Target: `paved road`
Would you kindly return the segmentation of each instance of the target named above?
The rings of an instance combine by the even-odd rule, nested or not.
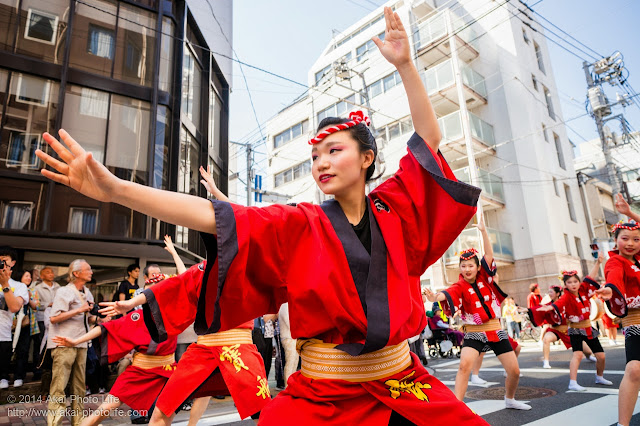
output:
[[[534,398],[527,399],[534,409],[526,412],[505,409],[502,398],[504,382],[503,371],[498,361],[493,354],[487,354],[480,376],[490,382],[484,387],[470,385],[465,402],[493,426],[533,425],[548,426],[566,426],[575,425],[586,426],[615,425],[617,420],[617,390],[623,376],[625,361],[623,341],[619,338],[620,346],[611,347],[602,340],[607,358],[605,377],[614,382],[612,387],[594,384],[595,364],[584,360],[579,371],[578,382],[589,389],[586,393],[567,392],[568,370],[571,353],[562,346],[552,346],[551,361],[552,369],[542,369],[541,349],[535,342],[525,342],[520,357],[520,367],[524,376],[520,380],[521,389]],[[254,425],[253,421],[240,419],[231,399],[227,397],[223,400],[213,400],[198,425]],[[429,366],[437,377],[453,390],[459,359],[431,359]],[[44,418],[21,418],[11,417],[12,410],[34,407],[45,408],[43,404],[8,404],[0,406],[0,424],[44,424]],[[128,424],[128,416],[115,416],[102,423],[106,425]],[[174,425],[187,426],[188,413],[182,412],[175,418]],[[640,426],[640,402],[631,424]],[[270,381],[272,395],[276,393],[272,370]]]

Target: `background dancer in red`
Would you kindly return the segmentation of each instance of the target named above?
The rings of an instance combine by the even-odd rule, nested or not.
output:
[[[621,194],[617,194],[615,204],[619,213],[627,216],[636,222],[625,223],[614,226],[614,236],[617,249],[609,252],[610,257],[605,266],[605,286],[597,292],[607,303],[610,312],[622,319],[622,324],[625,335],[625,349],[627,362],[624,375],[619,388],[619,400],[618,405],[619,425],[629,426],[637,400],[640,387],[640,226],[640,215],[633,212]]]
[[[421,332],[426,323],[419,282],[420,275],[444,253],[475,213],[479,189],[458,181],[438,150],[441,134],[424,85],[412,60],[407,34],[397,14],[385,7],[385,41],[373,39],[384,57],[396,67],[405,87],[416,132],[408,142],[409,152],[401,159],[399,171],[366,196],[364,187],[375,171],[377,147],[363,113],[352,113],[349,119],[324,119],[312,144],[312,174],[321,191],[336,197],[320,206],[303,203],[293,206],[276,205],[264,208],[251,208],[163,191],[120,180],[92,158],[64,131],[59,132],[71,152],[46,133],[45,139],[61,157],[61,162],[38,150],[38,155],[60,173],[41,172],[50,178],[103,201],[117,201],[159,219],[217,235],[216,241],[206,241],[210,253],[217,251],[217,258],[207,262],[206,282],[198,298],[202,315],[196,321],[213,332],[229,329],[264,314],[277,312],[280,305],[288,301],[291,312],[291,333],[301,353],[303,371],[292,374],[285,390],[261,412],[261,425],[304,424],[411,423],[420,424],[446,423],[487,424],[427,371],[409,351],[407,339]],[[173,320],[173,315],[161,316],[165,322]]]
[[[561,323],[563,309],[568,321],[568,332],[573,352],[573,356],[570,363],[570,373],[569,390],[580,391],[587,390],[577,383],[577,373],[579,365],[583,357],[583,342],[587,344],[596,358],[596,367],[595,384],[612,385],[611,381],[604,379],[603,374],[605,366],[605,355],[598,338],[598,331],[592,327],[590,319],[590,299],[601,286],[591,277],[597,275],[603,258],[600,254],[588,276],[581,282],[576,271],[562,271],[562,279],[565,285],[564,294],[554,303],[537,308],[537,312],[550,312],[555,311],[557,318],[556,323]]]
[[[468,385],[469,375],[478,357],[484,352],[493,350],[505,369],[507,376],[505,383],[505,404],[507,408],[530,410],[530,406],[514,399],[520,373],[518,362],[507,334],[500,326],[501,303],[507,296],[493,280],[497,270],[493,255],[492,245],[482,217],[477,226],[482,235],[485,252],[481,262],[478,258],[477,251],[472,248],[460,254],[460,268],[461,272],[458,282],[435,295],[427,289],[427,298],[432,301],[441,301],[447,315],[453,315],[456,310],[461,310],[461,316],[464,326],[465,335],[460,360],[460,366],[456,376],[455,389],[456,398],[463,401]]]
[[[539,306],[541,304],[542,298],[541,294],[540,293],[539,285],[536,283],[532,283],[529,287],[530,292],[528,296],[527,297],[527,308],[530,309],[535,306]]]

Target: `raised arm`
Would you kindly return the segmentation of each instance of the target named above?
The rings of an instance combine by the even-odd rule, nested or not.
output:
[[[165,243],[165,248],[171,255],[173,259],[177,269],[177,273],[180,274],[184,273],[187,269],[182,260],[179,256],[175,248],[169,235],[165,235],[164,239]]]
[[[199,170],[201,175],[203,179],[200,181],[210,194],[215,198],[220,201],[230,202],[229,198],[223,193],[219,190],[210,172],[210,167],[208,166],[206,171],[201,165]]]
[[[640,222],[640,216],[632,211],[629,205],[622,195],[619,193],[615,195],[615,206],[617,210],[620,214],[628,216],[631,219],[637,222]]]
[[[491,266],[493,262],[494,258],[494,254],[491,241],[488,234],[484,221],[483,215],[480,215],[480,219],[478,224],[474,225],[480,232],[482,236],[484,253],[484,257],[488,265]]]
[[[408,36],[398,14],[392,11],[390,7],[384,7],[386,26],[384,43],[377,36],[372,38],[382,54],[389,62],[395,66],[399,73],[407,94],[414,127],[416,132],[431,148],[434,152],[438,151],[441,138],[441,134],[434,111],[428,96],[426,89],[412,60]]]
[[[211,233],[216,233],[215,218],[212,204],[204,198],[186,194],[161,190],[117,178],[105,166],[94,159],[91,153],[87,153],[67,132],[61,129],[59,134],[65,146],[47,132],[43,134],[44,139],[60,157],[60,161],[40,150],[35,151],[38,157],[58,172],[42,169],[41,173],[47,178],[70,187],[88,197],[105,202],[116,202],[124,206],[166,222],[187,227],[194,230]]]
[[[131,299],[125,301],[109,302],[101,302],[99,306],[103,306],[103,308],[99,310],[99,313],[108,316],[124,315],[131,310],[140,305],[147,303],[147,299],[144,293],[141,293]]]
[[[596,280],[599,274],[600,268],[604,260],[604,256],[602,252],[600,252],[599,255],[594,264],[588,275],[589,277]]]

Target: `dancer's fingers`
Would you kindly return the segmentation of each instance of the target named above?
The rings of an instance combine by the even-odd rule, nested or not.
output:
[[[46,163],[48,165],[52,167],[56,170],[64,175],[68,175],[69,168],[67,164],[60,161],[44,152],[40,150],[36,150],[36,156]]]
[[[67,186],[70,186],[70,182],[68,177],[62,174],[52,172],[48,170],[42,168],[41,173],[41,174],[47,178],[54,181],[55,182],[60,183]]]
[[[76,157],[84,155],[86,151],[71,137],[71,135],[63,129],[60,129],[58,132],[62,140],[73,154]]]
[[[47,143],[58,155],[61,159],[67,163],[70,163],[74,158],[71,152],[61,143],[54,137],[47,132],[43,133],[43,138]]]

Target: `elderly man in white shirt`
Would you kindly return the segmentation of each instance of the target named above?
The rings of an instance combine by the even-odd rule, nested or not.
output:
[[[29,302],[29,295],[28,288],[22,283],[14,280],[10,278],[11,272],[16,262],[17,254],[15,250],[8,246],[0,247],[0,283],[2,287],[2,293],[0,293],[0,389],[6,389],[9,385],[9,368],[12,352],[12,337],[11,332],[14,314],[18,312],[21,308]],[[14,386],[19,386],[22,384],[14,382]]]

